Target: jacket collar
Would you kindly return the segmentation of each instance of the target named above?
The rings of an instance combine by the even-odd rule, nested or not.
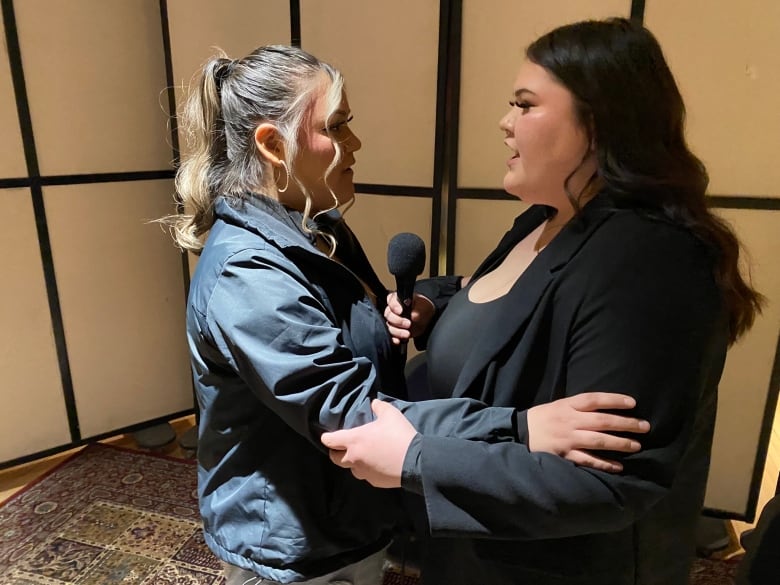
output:
[[[250,231],[281,249],[300,248],[311,254],[326,257],[315,245],[316,235],[302,230],[303,213],[285,207],[277,201],[265,196],[253,193],[241,199],[230,199],[220,196],[215,203],[215,215],[223,221]],[[339,210],[335,209],[318,215],[316,220],[309,219],[307,225],[310,229],[328,232],[337,239],[337,262],[369,287],[381,308],[385,307],[387,290],[374,271],[359,242],[345,222]]]
[[[252,193],[241,199],[220,197],[215,202],[215,216],[229,224],[237,225],[258,235],[280,248],[301,247],[320,254],[315,245],[316,237],[314,233],[305,233],[302,228],[303,213],[287,208],[277,201],[261,194]],[[318,216],[317,221],[309,219],[306,225],[311,229],[328,228],[342,219],[338,209]]]
[[[453,396],[463,396],[486,366],[527,324],[544,293],[560,272],[604,221],[615,212],[610,197],[605,194],[600,194],[586,205],[578,218],[568,224],[534,259],[509,292],[505,310],[493,311],[481,328],[480,338],[465,363],[453,392]],[[504,237],[497,248],[474,273],[475,277],[483,275],[502,261],[515,245],[535,229],[549,216],[550,210],[543,206],[533,206],[517,218],[512,228]],[[490,399],[484,395],[482,399]]]

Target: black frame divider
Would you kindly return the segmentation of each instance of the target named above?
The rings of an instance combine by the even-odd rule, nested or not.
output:
[[[290,40],[291,45],[300,48],[301,46],[301,23],[300,0],[290,0],[289,4],[290,20],[291,34],[290,32],[291,42]]]
[[[445,274],[452,274],[454,270],[455,237],[458,190],[458,167],[460,103],[461,65],[463,10],[462,0],[454,0],[450,2],[443,0],[441,4],[449,6],[446,33],[447,42],[446,55],[446,76],[444,133],[441,140],[444,145],[444,161],[442,170],[446,178],[442,191],[443,205],[445,210],[446,232],[443,238],[446,246],[445,261]]]
[[[644,19],[645,5],[645,0],[632,0],[631,5],[630,18],[638,21],[642,23]]]

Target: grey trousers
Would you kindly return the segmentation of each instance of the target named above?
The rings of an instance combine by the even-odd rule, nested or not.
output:
[[[382,581],[382,574],[386,557],[386,548],[362,560],[323,576],[308,580],[296,582],[296,585],[380,585]],[[224,573],[226,578],[225,585],[279,585],[277,582],[261,578],[252,572],[223,562]]]

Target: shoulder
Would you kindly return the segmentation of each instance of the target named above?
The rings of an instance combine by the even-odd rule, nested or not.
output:
[[[714,275],[715,258],[710,249],[687,228],[662,219],[657,219],[635,210],[617,210],[600,224],[567,268],[570,277],[582,288],[596,294],[621,294],[629,290],[644,299],[654,295],[674,296],[682,302],[692,302],[696,299],[717,299],[718,289]]]
[[[694,262],[711,265],[711,254],[706,245],[688,229],[668,220],[656,218],[637,210],[615,210],[594,232],[586,248],[590,256],[598,255],[601,261],[624,262],[635,262],[639,260],[651,260],[655,263],[667,263],[674,264]]]
[[[257,298],[253,305],[260,308],[265,304],[259,299],[271,299],[274,291],[287,290],[299,283],[304,283],[306,279],[296,261],[288,256],[284,251],[257,234],[229,224],[217,224],[210,234],[202,253],[198,259],[190,288],[190,301],[193,307],[205,314],[216,304],[231,303],[245,304],[248,298]]]

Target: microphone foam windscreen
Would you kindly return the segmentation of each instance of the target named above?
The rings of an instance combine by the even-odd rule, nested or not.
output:
[[[425,245],[421,238],[415,234],[403,232],[396,235],[390,240],[388,247],[388,268],[391,274],[395,276],[416,276],[422,273],[425,263],[426,258],[425,251]]]

